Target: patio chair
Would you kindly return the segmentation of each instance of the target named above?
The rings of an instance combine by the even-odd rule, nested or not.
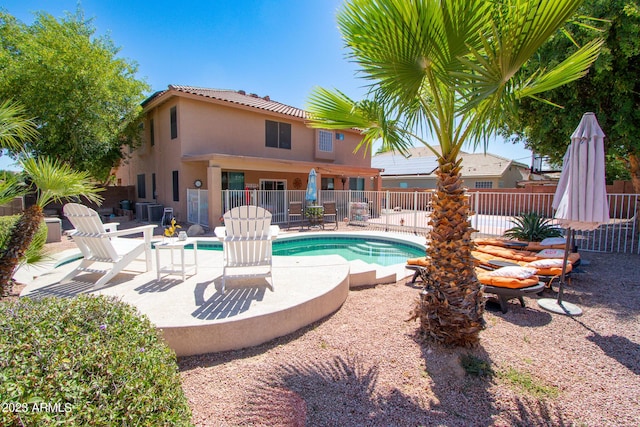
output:
[[[323,228],[328,223],[334,223],[335,225],[334,229],[338,229],[338,222],[336,206],[336,202],[324,202],[323,205],[324,212],[323,215]]]
[[[82,262],[59,282],[66,283],[82,272],[97,273],[104,275],[94,283],[93,289],[103,286],[140,255],[144,253],[146,262],[146,272],[152,269],[151,247],[151,239],[155,225],[148,225],[122,230],[117,230],[109,224],[103,224],[99,215],[96,211],[83,205],[75,203],[69,203],[64,206],[63,210],[64,214],[75,228],[69,234],[77,245],[83,256]],[[110,264],[110,268],[100,269],[92,268],[94,263]],[[143,233],[143,239],[119,238],[123,236],[128,236],[139,233]]]
[[[270,287],[273,292],[274,288],[272,274],[272,242],[277,236],[279,232],[279,227],[271,224],[272,214],[265,209],[257,206],[244,205],[234,208],[228,211],[223,215],[225,227],[216,227],[214,231],[216,235],[223,243],[223,262],[222,293],[226,290],[226,279],[233,277],[271,277]],[[237,270],[234,274],[229,274],[231,269]]]
[[[290,202],[289,204],[287,220],[287,228],[289,229],[292,223],[299,223],[301,230],[304,223],[304,217],[303,213],[302,202]]]

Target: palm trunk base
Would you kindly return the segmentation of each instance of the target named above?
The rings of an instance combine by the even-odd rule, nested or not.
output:
[[[7,296],[12,289],[12,278],[15,271],[21,260],[25,254],[44,217],[41,206],[33,205],[26,209],[10,231],[10,235],[5,248],[0,254],[0,296]]]
[[[484,307],[481,289],[469,292],[461,304],[452,304],[446,294],[435,287],[428,287],[423,290],[414,310],[419,313],[420,325],[420,333],[423,339],[437,343],[447,347],[472,347],[478,345],[480,332],[485,328],[485,322],[483,318]]]
[[[423,276],[425,286],[413,310],[412,319],[420,319],[420,334],[426,339],[448,346],[476,346],[479,342],[479,333],[486,326],[483,318],[484,302],[482,288],[476,277],[472,252],[474,245],[471,235],[473,230],[469,222],[470,208],[460,174],[460,161],[448,161],[442,158],[438,172],[438,185],[432,199],[433,211],[430,224],[433,228],[428,237],[427,254],[431,260]]]

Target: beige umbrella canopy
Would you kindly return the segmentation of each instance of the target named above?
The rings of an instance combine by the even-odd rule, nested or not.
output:
[[[575,230],[595,230],[598,226],[609,222],[609,209],[606,191],[604,144],[603,140],[605,135],[599,125],[594,113],[585,113],[578,127],[571,136],[571,142],[564,157],[562,171],[553,202],[553,207],[556,211],[555,217],[563,228]]]
[[[556,211],[555,216],[560,226],[567,229],[567,235],[563,268],[557,300],[545,299],[538,300],[538,304],[545,309],[561,314],[574,315],[579,315],[582,311],[574,305],[563,301],[563,291],[565,280],[565,271],[568,253],[571,248],[574,230],[591,231],[609,222],[609,210],[605,178],[604,133],[600,127],[594,113],[585,113],[571,137],[571,142],[564,157],[561,175],[552,205]]]

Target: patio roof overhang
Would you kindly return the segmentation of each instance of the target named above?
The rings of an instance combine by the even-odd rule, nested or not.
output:
[[[329,164],[322,162],[312,162],[289,160],[270,159],[248,156],[225,155],[219,154],[207,154],[205,155],[190,155],[182,156],[181,160],[184,162],[205,162],[210,166],[216,166],[226,169],[278,172],[295,173],[308,173],[313,167],[318,174],[344,176],[374,177],[380,175],[381,169],[373,168],[357,167],[346,165]]]

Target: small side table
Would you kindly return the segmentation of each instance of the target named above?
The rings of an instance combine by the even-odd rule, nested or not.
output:
[[[179,240],[175,239],[175,240],[168,242],[155,243],[157,272],[157,279],[160,280],[163,273],[166,275],[177,274],[181,274],[183,282],[185,279],[187,273],[197,274],[197,240],[193,239]],[[160,264],[160,251],[166,249],[170,251],[170,264],[164,267]],[[185,246],[189,245],[193,244],[193,264],[185,264]],[[175,262],[178,260],[174,256],[174,250],[179,250],[180,256],[179,263]]]

